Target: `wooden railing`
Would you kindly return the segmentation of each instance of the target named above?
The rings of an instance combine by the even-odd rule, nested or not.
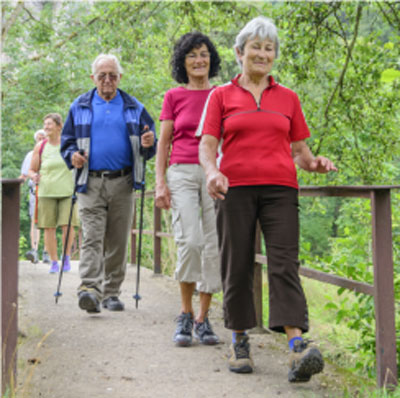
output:
[[[299,192],[301,196],[326,197],[353,197],[370,199],[371,204],[372,226],[372,242],[374,277],[373,285],[359,282],[307,268],[300,267],[300,275],[326,283],[332,284],[374,297],[376,325],[376,355],[377,385],[380,387],[398,384],[397,375],[396,346],[395,315],[392,243],[391,203],[391,190],[400,188],[400,186],[334,186],[318,187],[311,186],[307,187],[301,187]],[[154,273],[162,273],[161,244],[162,238],[173,238],[172,234],[161,231],[161,210],[154,206],[153,223],[153,230],[143,230],[143,234],[153,236]],[[263,329],[262,286],[262,264],[267,264],[266,257],[261,254],[261,239],[258,237],[256,244],[255,269],[254,292],[258,327]],[[132,229],[132,238],[131,262],[136,264],[136,237],[138,233],[138,229]],[[154,197],[154,191],[147,191],[145,197]],[[133,221],[136,226],[136,214]]]
[[[1,320],[2,372],[2,396],[8,388],[11,388],[16,385],[16,364],[18,321],[18,258],[19,234],[20,184],[24,181],[17,179],[2,179],[2,190],[1,249]]]

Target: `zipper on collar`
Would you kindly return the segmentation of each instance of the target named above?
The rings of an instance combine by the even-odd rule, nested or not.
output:
[[[253,98],[255,102],[257,107],[257,111],[261,111],[261,102],[263,95],[266,90],[270,88],[270,85],[266,87],[261,93],[259,102],[257,102],[257,100],[252,92],[247,89],[243,88],[245,87],[240,86],[243,90],[249,93],[250,93]]]

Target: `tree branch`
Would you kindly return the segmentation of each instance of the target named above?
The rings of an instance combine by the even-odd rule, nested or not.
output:
[[[69,41],[78,36],[80,32],[88,27],[98,20],[101,17],[97,16],[96,16],[87,23],[83,28],[78,31],[73,32],[64,39],[55,44],[53,48],[56,49],[61,47],[67,43]],[[34,56],[29,59],[32,61],[37,61],[39,60],[43,57],[47,55],[47,53],[43,53]]]
[[[350,44],[347,49],[347,53],[346,60],[338,80],[331,95],[325,108],[324,115],[325,123],[324,127],[328,126],[329,120],[329,111],[338,90],[343,84],[344,78],[351,59],[352,53],[358,34],[359,24],[361,19],[363,6],[360,2],[357,7],[356,19],[355,24],[353,38]],[[321,148],[323,140],[323,136],[321,136],[317,149],[316,153],[318,154]]]
[[[9,30],[15,22],[19,14],[22,10],[24,6],[24,2],[18,2],[11,15],[8,19],[4,24],[2,28],[1,46],[3,47],[7,34]]]

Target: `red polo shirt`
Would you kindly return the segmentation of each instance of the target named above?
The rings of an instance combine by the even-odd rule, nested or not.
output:
[[[229,180],[229,186],[258,185],[280,185],[298,188],[296,169],[291,153],[291,142],[302,140],[310,136],[309,130],[304,117],[299,100],[296,93],[277,83],[269,75],[269,86],[263,91],[259,105],[251,93],[238,84],[239,74],[231,82],[212,91],[206,103],[197,134],[209,134],[221,140],[220,151],[218,162],[220,170]]]

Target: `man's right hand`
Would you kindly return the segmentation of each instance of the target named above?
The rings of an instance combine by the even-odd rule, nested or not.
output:
[[[83,166],[87,161],[87,157],[86,153],[83,155],[78,152],[80,151],[75,151],[71,157],[71,162],[74,167],[79,169],[83,167]]]

